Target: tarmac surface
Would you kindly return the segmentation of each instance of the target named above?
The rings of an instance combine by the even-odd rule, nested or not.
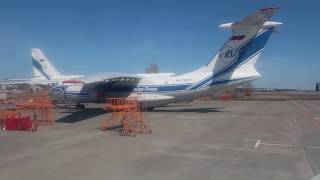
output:
[[[14,132],[0,131],[0,180],[19,180],[23,179],[42,180],[72,179],[81,180],[110,179],[119,180],[134,179],[145,180],[170,179],[185,180],[204,179],[227,180],[233,179],[242,180],[307,180],[320,173],[320,101],[212,101],[187,104],[176,104],[156,109],[152,112],[145,113],[145,117],[149,122],[153,131],[151,135],[138,135],[134,138],[119,136],[117,131],[102,131],[98,129],[103,118],[107,118],[111,115],[91,105],[86,110],[66,109],[55,109],[57,121],[56,125],[40,127],[38,132]]]

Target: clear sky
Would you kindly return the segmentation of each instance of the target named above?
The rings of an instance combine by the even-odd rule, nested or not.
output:
[[[280,7],[279,12],[272,19],[284,23],[280,29],[280,33],[275,33],[268,42],[262,55],[256,65],[263,78],[254,83],[256,87],[314,89],[315,83],[320,80],[320,35],[320,1],[298,1],[288,0],[278,1],[256,0],[233,0],[226,1],[198,0],[87,0],[2,0],[0,6],[0,79],[7,78],[28,78],[32,76],[30,48],[41,48],[47,56],[61,73],[72,74],[87,74],[110,71],[133,73],[141,73],[151,63],[158,63],[161,72],[184,73],[195,69],[207,63],[215,54],[229,36],[230,32],[222,30],[217,27],[221,23],[230,22],[237,20],[261,8],[273,6]]]

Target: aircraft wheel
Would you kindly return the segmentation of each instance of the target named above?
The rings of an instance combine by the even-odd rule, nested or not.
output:
[[[153,111],[154,109],[154,107],[150,107],[145,109],[148,111]]]
[[[86,108],[84,104],[77,104],[77,106],[76,107],[80,109],[85,109]]]

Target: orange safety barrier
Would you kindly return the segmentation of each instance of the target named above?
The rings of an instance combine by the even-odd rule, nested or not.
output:
[[[0,99],[0,104],[7,104],[7,99]]]
[[[52,111],[53,106],[52,102],[49,96],[33,96],[29,97],[20,97],[14,101],[17,101],[15,102],[17,110],[30,115],[31,116],[32,116],[34,121],[37,121],[38,125],[52,125],[54,124],[53,113],[53,109]]]
[[[110,118],[103,121],[102,124],[101,129],[103,130],[114,129],[112,128],[121,126],[120,131],[119,129],[120,135],[126,136],[130,136],[134,137],[138,133],[152,134],[151,133],[152,131],[149,125],[145,120],[143,117],[143,114],[141,110],[141,104],[136,100],[138,99],[130,98],[108,98],[105,105],[104,109],[112,111],[111,117]]]
[[[0,112],[0,121],[2,121],[6,119],[7,118],[14,118],[19,116],[19,112],[15,110],[11,110],[1,109]]]
[[[31,117],[32,119],[32,123],[37,125],[35,126],[42,125],[52,125],[54,124],[53,113],[53,107],[52,101],[50,97],[47,92],[39,92],[36,94],[32,94],[21,96],[17,96],[8,100],[5,104],[10,104],[15,106],[14,111],[12,111],[19,115],[14,116],[17,117]],[[3,121],[10,111],[12,113],[11,111],[7,110],[5,111],[0,111],[0,117]],[[26,122],[24,123],[28,123],[30,122]]]
[[[14,110],[0,110],[0,122],[1,130],[27,130],[36,131],[38,127],[38,126],[37,122],[31,119],[30,116],[23,116],[23,114],[21,114],[21,112]]]

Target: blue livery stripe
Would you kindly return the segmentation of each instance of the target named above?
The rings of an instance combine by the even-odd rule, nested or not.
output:
[[[34,59],[32,57],[32,62],[34,67],[44,76],[49,80],[51,79],[44,71],[40,63]]]
[[[205,82],[192,87],[191,90],[193,90],[204,87],[203,85],[204,85],[212,80],[214,84],[213,80],[218,78],[230,72],[238,67],[250,59],[259,52],[263,49],[267,41],[271,35],[274,29],[275,28],[268,28],[261,33],[254,37],[238,49],[239,54],[238,59],[234,62],[227,66],[223,69],[212,76],[206,78],[200,81]]]
[[[215,79],[233,70],[239,66],[237,65],[239,65],[245,62],[251,56],[260,50],[264,47],[267,41],[272,33],[274,29],[275,28],[269,28],[257,36],[255,36],[252,40],[248,42],[244,45],[239,48],[238,53],[239,53],[238,58],[235,62],[231,64],[221,71],[215,74],[214,73],[213,79]]]

